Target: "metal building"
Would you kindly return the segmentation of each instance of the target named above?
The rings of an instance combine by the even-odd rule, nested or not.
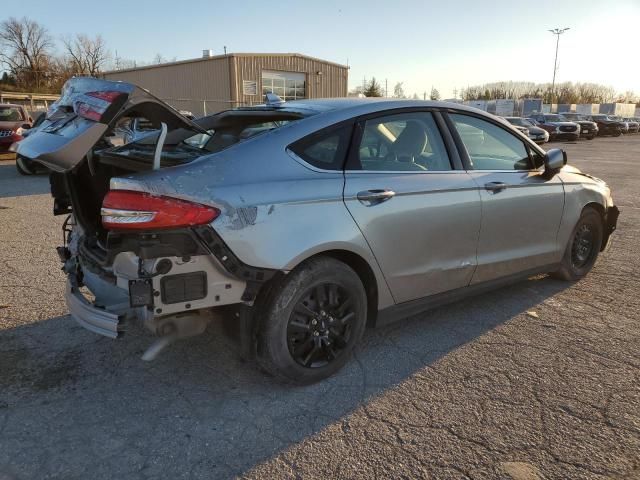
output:
[[[209,50],[203,50],[203,58],[112,71],[103,73],[105,79],[126,81],[141,86],[179,110],[186,110],[200,116],[235,107],[262,103],[265,93],[272,92],[287,100],[306,98],[343,97],[347,95],[348,81],[348,67],[343,65],[295,53],[275,54],[235,53],[213,56]]]

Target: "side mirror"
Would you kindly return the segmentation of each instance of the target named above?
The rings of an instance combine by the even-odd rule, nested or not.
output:
[[[561,149],[551,149],[545,154],[544,161],[546,171],[556,171],[562,168],[567,162],[567,155],[565,151]]]
[[[31,124],[26,123],[21,126],[22,129],[29,129],[31,128]]]

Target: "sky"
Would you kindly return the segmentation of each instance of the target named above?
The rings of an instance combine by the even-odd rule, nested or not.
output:
[[[619,92],[630,90],[640,93],[640,39],[637,28],[640,23],[640,0],[562,0],[506,1],[448,0],[434,1],[402,0],[386,1],[338,0],[270,2],[247,0],[237,2],[144,0],[132,1],[111,0],[101,3],[91,0],[31,0],[27,2],[4,2],[0,19],[26,16],[45,25],[56,39],[77,33],[101,34],[111,50],[128,59],[150,62],[158,52],[165,58],[178,60],[200,57],[203,49],[213,49],[214,54],[221,54],[225,45],[229,52],[299,53],[349,65],[349,89],[374,76],[384,85],[386,80],[390,95],[396,82],[402,82],[406,94],[429,92],[433,86],[447,99],[464,87],[495,81],[551,82],[556,39],[548,29],[571,27],[560,39],[556,81],[594,82],[612,86]]]

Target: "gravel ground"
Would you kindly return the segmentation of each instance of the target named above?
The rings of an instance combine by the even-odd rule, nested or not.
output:
[[[143,330],[135,330],[121,342],[100,338],[70,321],[63,300],[64,279],[53,248],[61,242],[61,219],[52,217],[47,178],[19,177],[11,160],[0,162],[0,392],[0,479],[225,478],[508,478],[519,480],[582,478],[640,478],[640,255],[640,135],[564,144],[572,164],[609,181],[622,212],[613,244],[586,279],[573,285],[540,276],[485,295],[434,310],[383,329],[368,332],[353,361],[337,376],[314,386],[300,388],[282,387],[241,361],[216,324],[205,335],[173,345],[153,363],[142,363],[139,357],[151,340]]]

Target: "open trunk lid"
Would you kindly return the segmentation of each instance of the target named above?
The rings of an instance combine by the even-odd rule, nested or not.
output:
[[[25,138],[14,147],[17,153],[24,157],[40,162],[52,170],[60,173],[69,171],[78,165],[92,148],[107,134],[114,128],[118,120],[125,116],[144,117],[155,124],[166,123],[168,131],[179,129],[187,129],[196,133],[207,133],[202,128],[144,89],[128,83],[103,80],[87,77],[71,78],[65,83],[60,99],[53,104],[47,113],[44,121]]]

